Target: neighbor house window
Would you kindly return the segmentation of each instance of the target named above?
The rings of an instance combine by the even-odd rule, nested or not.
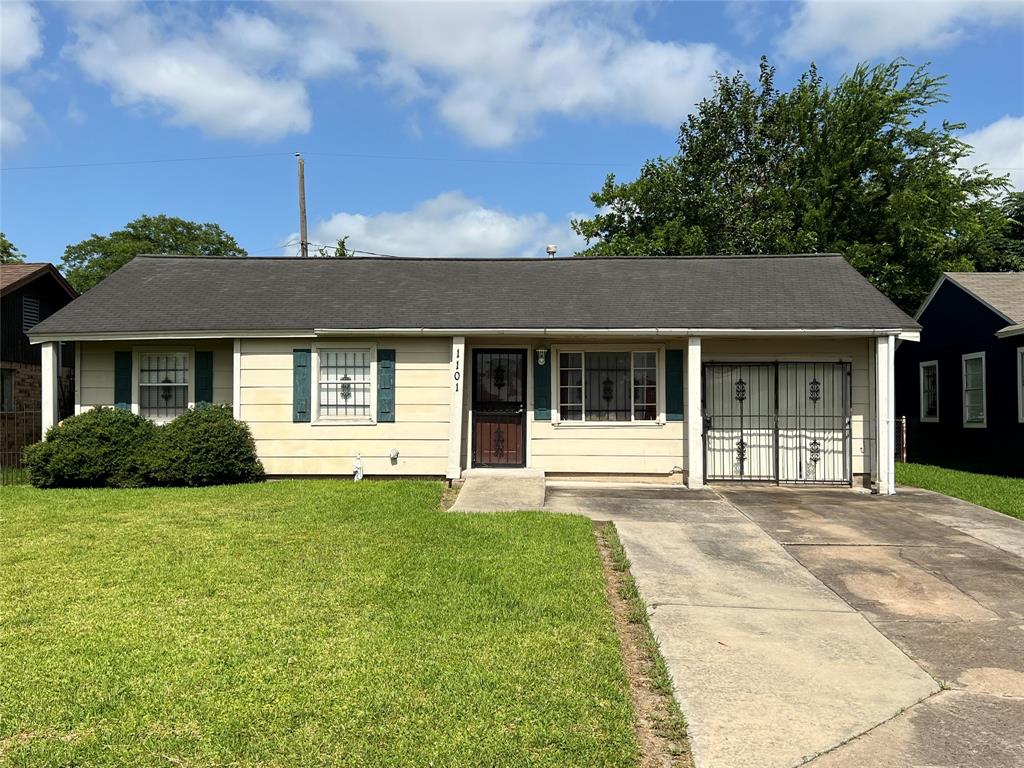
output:
[[[1018,404],[1018,421],[1024,424],[1024,346],[1017,349],[1017,382]]]
[[[0,412],[9,412],[14,410],[14,377],[15,373],[14,369],[4,368],[0,370]]]
[[[329,419],[368,420],[372,418],[372,389],[371,348],[343,349],[324,349],[318,351],[318,389],[319,417]]]
[[[22,330],[27,331],[40,322],[40,300],[36,297],[24,296],[22,300]]]
[[[985,352],[963,355],[962,359],[963,393],[963,426],[982,427],[986,426],[985,359]]]
[[[190,381],[189,360],[189,352],[179,351],[160,352],[143,352],[139,354],[139,412],[141,416],[158,421],[171,420],[185,412],[189,406],[189,385]]]
[[[566,351],[559,353],[558,407],[560,421],[610,422],[656,421],[658,417],[658,352],[651,350],[639,351]]]
[[[920,421],[925,422],[939,422],[938,393],[938,361],[920,363]]]

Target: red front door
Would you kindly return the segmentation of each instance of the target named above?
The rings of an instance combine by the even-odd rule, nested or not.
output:
[[[491,350],[475,350],[473,356],[473,419],[472,428],[473,450],[473,467],[524,467],[526,463],[526,393],[527,385],[526,350],[495,349]]]

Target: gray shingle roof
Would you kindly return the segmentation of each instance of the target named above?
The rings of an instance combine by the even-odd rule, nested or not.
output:
[[[959,273],[947,272],[944,276],[1000,313],[1013,324],[1024,324],[1024,273],[1019,272],[1001,273]]]
[[[139,257],[35,328],[33,335],[214,331],[309,331],[313,329],[652,329],[917,329],[918,325],[869,284],[842,257],[834,255],[794,256],[481,260],[366,258],[321,259],[267,258]]]

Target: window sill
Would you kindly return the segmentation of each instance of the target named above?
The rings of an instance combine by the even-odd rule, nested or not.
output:
[[[940,423],[940,419],[937,417],[922,417],[918,420],[922,423]]]
[[[559,429],[566,428],[570,429],[585,428],[612,428],[616,427],[639,428],[657,428],[665,426],[667,422],[659,421],[576,421],[552,421],[552,426]]]
[[[966,421],[963,425],[964,428],[969,429],[983,429],[987,428],[987,422],[974,422],[966,423]]]
[[[311,422],[311,426],[374,426],[378,423],[374,420],[362,419],[335,419],[325,418],[323,419],[317,419]]]

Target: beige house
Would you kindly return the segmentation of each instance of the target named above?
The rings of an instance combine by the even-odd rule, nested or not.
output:
[[[228,403],[250,427],[268,475],[350,475],[357,465],[368,475],[416,475],[458,478],[471,467],[528,467],[553,475],[620,476],[689,483],[752,481],[778,483],[871,484],[881,493],[893,492],[893,354],[897,338],[916,340],[919,327],[835,254],[758,257],[461,260],[360,258],[346,259],[140,257],[31,331],[44,350],[44,427],[54,422],[53,352],[60,341],[77,341],[76,407],[119,406],[161,422],[202,401]]]

